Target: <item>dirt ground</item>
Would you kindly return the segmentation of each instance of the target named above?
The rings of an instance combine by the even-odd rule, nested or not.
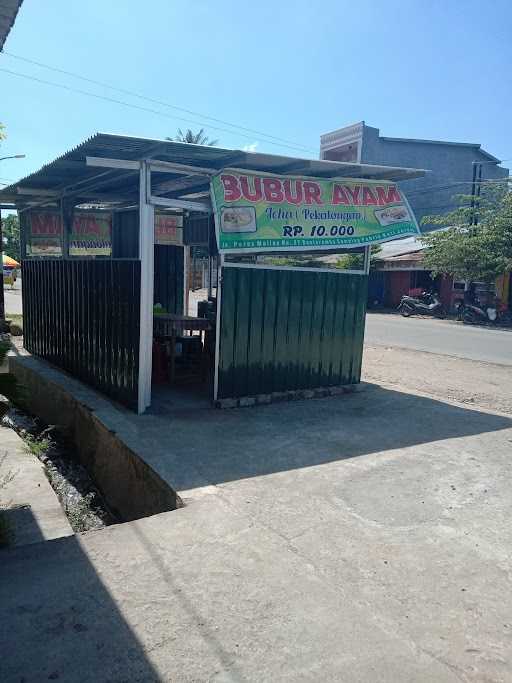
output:
[[[512,414],[512,367],[474,361],[435,354],[392,347],[367,345],[365,349],[363,359],[363,381],[372,383],[398,385],[402,388],[425,393],[440,398],[447,399],[482,407],[489,410]]]

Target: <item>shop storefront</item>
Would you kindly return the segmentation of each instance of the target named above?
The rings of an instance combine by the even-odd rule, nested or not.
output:
[[[216,405],[242,405],[324,393],[356,385],[360,380],[370,245],[418,232],[415,220],[397,181],[421,176],[422,171],[338,162],[299,159],[163,141],[99,134],[0,194],[3,205],[19,209],[23,234],[25,348],[136,410],[144,413],[156,395],[170,388],[176,401],[181,390],[189,396],[196,391]],[[207,263],[207,289],[198,303],[191,290],[189,272],[196,250]],[[346,253],[353,255],[354,267],[341,267]]]

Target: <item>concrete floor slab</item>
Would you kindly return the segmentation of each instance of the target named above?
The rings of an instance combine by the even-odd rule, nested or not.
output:
[[[512,592],[510,588],[510,558],[512,547],[512,499],[509,494],[512,465],[512,421],[511,417],[385,386],[369,385],[356,395],[226,411],[181,409],[169,414],[132,415],[103,400],[95,404],[85,388],[83,398],[97,407],[96,416],[107,424],[186,500],[186,508],[69,539],[7,552],[0,569],[0,647],[14,654],[0,663],[1,681],[61,679],[72,681],[389,681],[506,681],[512,679]],[[18,644],[31,647],[30,660]]]
[[[13,654],[1,663],[3,681],[60,679],[76,681],[315,681],[399,681],[460,681],[456,671],[430,653],[422,650],[412,639],[396,635],[378,619],[373,603],[354,600],[345,586],[336,586],[295,550],[284,546],[281,538],[234,511],[224,500],[205,500],[189,508],[116,527],[69,542],[47,545],[38,552],[12,552],[7,564],[0,568],[0,623],[11,622],[9,632],[2,634],[3,643]],[[30,644],[31,656],[26,658],[16,642]],[[9,566],[9,582],[3,579]]]

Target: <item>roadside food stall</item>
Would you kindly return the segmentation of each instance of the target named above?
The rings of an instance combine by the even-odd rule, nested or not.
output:
[[[417,224],[398,182],[424,175],[422,170],[295,158],[99,133],[39,171],[0,192],[2,208],[17,208],[21,221],[25,348],[135,410],[144,413],[155,396],[168,388],[177,401],[181,390],[196,391],[219,406],[245,405],[340,392],[360,382],[370,245],[418,232]],[[196,248],[208,259],[207,291],[198,302],[190,287],[189,270]]]

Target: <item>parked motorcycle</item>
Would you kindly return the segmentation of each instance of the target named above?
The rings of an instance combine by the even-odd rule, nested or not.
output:
[[[512,324],[512,316],[506,305],[500,303],[496,301],[489,305],[485,306],[476,298],[470,303],[465,303],[461,301],[457,306],[457,319],[467,324],[489,324],[504,325],[508,326]]]
[[[436,292],[423,292],[420,296],[415,297],[408,295],[403,295],[397,310],[405,317],[413,315],[427,315],[440,318],[445,317],[446,312]]]

